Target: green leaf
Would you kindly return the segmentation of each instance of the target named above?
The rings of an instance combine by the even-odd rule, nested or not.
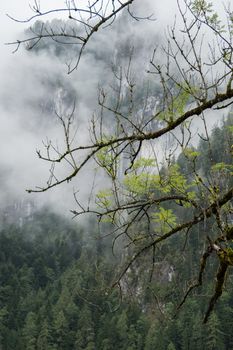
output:
[[[185,148],[183,152],[186,157],[191,160],[195,160],[200,154],[200,152],[196,151],[192,148]]]
[[[123,182],[127,190],[135,194],[142,195],[148,193],[150,190],[155,189],[160,187],[160,176],[155,174],[151,174],[148,172],[143,172],[139,174],[130,174],[126,175]]]
[[[176,217],[171,209],[165,209],[162,207],[160,207],[158,212],[152,214],[152,219],[154,222],[159,224],[162,232],[165,233],[169,231],[170,229],[176,225],[177,218]]]
[[[111,206],[112,202],[111,200],[112,196],[112,191],[109,189],[105,190],[102,190],[97,193],[96,198],[97,205],[101,206],[99,207],[109,208]]]

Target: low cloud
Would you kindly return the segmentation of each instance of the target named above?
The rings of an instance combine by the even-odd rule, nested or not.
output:
[[[76,113],[76,122],[79,132],[77,138],[78,143],[86,142],[89,138],[88,128],[93,112],[98,110],[98,85],[108,89],[112,82],[113,77],[111,67],[113,63],[121,65],[126,69],[129,57],[125,57],[120,54],[120,50],[124,49],[127,54],[134,47],[132,70],[135,74],[139,85],[145,80],[150,79],[153,85],[153,76],[148,76],[146,72],[149,66],[149,62],[154,48],[160,43],[161,37],[166,31],[169,24],[173,23],[176,10],[176,1],[164,0],[163,2],[150,0],[144,1],[136,1],[132,11],[137,15],[148,16],[153,13],[154,21],[142,20],[138,22],[132,18],[127,18],[125,14],[110,27],[100,31],[92,38],[81,61],[79,68],[70,75],[66,75],[66,68],[63,61],[45,51],[35,54],[22,49],[12,55],[7,47],[3,51],[0,69],[1,78],[0,97],[0,108],[1,120],[0,137],[2,146],[0,150],[1,184],[2,191],[12,198],[31,197],[32,195],[26,194],[25,189],[45,185],[48,177],[48,167],[46,163],[38,160],[35,151],[43,147],[42,142],[47,137],[55,142],[61,142],[62,136],[61,129],[54,112],[55,108],[59,104],[57,99],[60,88],[64,96],[72,91],[71,101],[75,97],[77,106]],[[48,203],[64,212],[74,208],[75,204],[72,194],[74,189],[82,189],[80,194],[81,198],[87,199],[93,180],[91,165],[85,172],[81,172],[79,178],[58,188],[53,189],[45,194],[36,196],[38,203]],[[11,38],[17,39],[16,23],[13,23],[12,32],[7,35],[6,41]],[[4,36],[2,32],[1,41]]]

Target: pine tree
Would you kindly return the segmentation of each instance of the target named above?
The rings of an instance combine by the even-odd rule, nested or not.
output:
[[[34,312],[29,312],[27,315],[23,329],[22,334],[23,332],[23,338],[25,346],[25,350],[36,350],[36,346],[38,329],[37,327],[36,320],[36,316]]]
[[[167,348],[167,350],[176,350],[176,348],[174,344],[175,343],[170,342]],[[199,350],[199,349],[198,348],[198,350]]]
[[[219,321],[216,312],[212,312],[211,317],[210,315],[209,320],[206,327],[206,337],[205,350],[223,350],[225,349],[224,344],[222,340],[222,336],[221,334]]]
[[[192,333],[190,344],[190,350],[197,350],[195,349],[202,350],[203,348],[203,327],[202,318],[200,312],[199,312],[195,315],[194,319]]]
[[[78,326],[78,330],[76,334],[75,343],[75,348],[73,348],[78,350],[81,349],[91,350],[95,348],[94,337],[95,339],[94,328],[94,324],[93,324],[91,312],[87,304],[85,304],[80,313],[79,321]]]
[[[117,334],[118,342],[119,349],[122,349],[123,350],[128,342],[128,318],[126,312],[126,310],[123,310],[121,314],[120,314],[116,323],[116,330]]]
[[[67,342],[69,337],[69,334],[68,323],[62,310],[61,310],[57,312],[54,312],[54,320],[53,325],[56,341],[56,343],[59,349],[66,349]]]
[[[37,350],[51,350],[55,347],[52,346],[52,341],[51,330],[48,323],[47,319],[46,318],[42,324],[41,329],[38,336],[37,341]]]
[[[157,323],[156,322],[152,322],[146,337],[145,342],[145,346],[144,350],[152,350],[157,349],[155,350],[160,350],[164,349],[164,335],[162,329],[163,328],[159,328]]]

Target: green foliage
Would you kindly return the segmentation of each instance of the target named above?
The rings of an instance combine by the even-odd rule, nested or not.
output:
[[[164,169],[164,173],[156,174],[156,172],[153,168],[153,163],[151,159],[147,159],[143,158],[143,162],[140,158],[139,161],[136,165],[137,172],[133,172],[125,176],[124,181],[124,185],[127,191],[133,195],[153,197],[153,192],[164,194],[170,194],[174,193],[181,194],[185,195],[191,199],[195,197],[195,194],[192,190],[193,184],[188,183],[187,179],[182,173],[178,164],[171,164],[168,168]],[[149,170],[144,168],[149,166]],[[144,167],[142,172],[141,167]]]
[[[155,174],[151,174],[147,172],[143,172],[139,174],[132,174],[134,173],[125,176],[124,180],[124,184],[127,190],[133,194],[136,195],[145,195],[153,189],[159,189],[160,187],[160,176]]]
[[[186,178],[181,172],[178,164],[173,164],[168,168],[166,176],[166,184],[163,188],[162,186],[162,192],[167,193],[173,191],[171,190],[176,190],[177,192],[184,193],[187,191],[190,186],[187,182],[187,180]]]
[[[112,198],[112,191],[110,190],[102,190],[98,192],[96,196],[97,205],[105,209],[110,207],[112,203],[111,196]]]
[[[162,207],[160,207],[158,212],[154,213],[152,216],[154,222],[157,223],[161,233],[165,233],[171,230],[171,228],[175,226],[177,218],[176,217],[171,209],[165,209]],[[157,232],[157,229],[156,230]]]
[[[165,121],[169,124],[169,123],[173,123],[179,116],[183,115],[185,111],[185,107],[186,107],[191,97],[191,96],[188,90],[184,88],[179,91],[175,97],[173,97],[171,103],[170,102],[165,110],[166,111],[161,112],[158,117],[160,120]]]
[[[38,331],[37,324],[36,316],[34,312],[30,311],[27,315],[26,317],[25,324],[22,330],[23,340],[24,340],[25,348],[27,350],[36,350],[36,346],[37,332]]]
[[[197,14],[201,12],[205,13],[209,13],[213,11],[212,10],[213,4],[211,2],[204,0],[195,0],[193,1],[192,2],[192,7],[191,7],[193,11],[195,11]]]
[[[34,231],[38,231],[38,237],[28,240],[29,234],[27,224],[20,229],[16,227],[0,233],[1,250],[0,259],[1,278],[0,301],[0,316],[1,344],[2,348],[13,350],[36,349],[40,350],[71,349],[142,350],[187,349],[187,343],[191,350],[213,348],[223,349],[224,342],[231,345],[231,338],[223,335],[225,328],[220,317],[226,317],[231,320],[232,301],[229,294],[225,292],[223,309],[217,314],[221,322],[212,319],[208,338],[204,336],[201,313],[196,311],[203,306],[196,302],[194,297],[187,304],[177,320],[160,321],[159,313],[151,318],[150,311],[142,312],[139,304],[132,305],[127,298],[116,312],[110,312],[107,301],[112,305],[120,303],[113,294],[106,295],[104,287],[114,271],[114,267],[110,265],[109,257],[103,255],[103,249],[98,255],[93,245],[88,250],[83,247],[80,255],[76,257],[74,244],[75,240],[74,228],[63,222],[64,236],[56,233],[57,219],[51,214],[53,220],[49,221],[49,214],[46,219],[50,224],[45,224],[46,230],[50,227],[50,240],[44,231],[39,230],[37,216],[34,220]],[[155,224],[173,225],[176,220],[171,210],[160,207],[155,219]],[[164,312],[172,315],[174,306],[172,301],[168,306],[166,298],[166,293],[174,292],[173,282],[166,282],[164,286],[157,286],[156,293],[161,289],[161,296],[166,304]],[[187,254],[185,267],[181,259],[180,273],[185,276],[185,268],[195,258],[184,251],[183,254]],[[176,251],[180,241],[173,241],[172,246],[172,262],[179,261]],[[154,308],[154,299],[143,300],[143,288],[140,297],[147,310]],[[64,246],[70,258],[62,269],[63,256],[61,252]],[[198,241],[191,240],[191,235],[186,246],[197,248]],[[50,278],[44,279],[49,268],[52,272]],[[42,267],[34,269],[35,262],[39,262]],[[43,266],[42,275],[36,276]],[[77,229],[77,237],[82,237]],[[146,261],[141,268],[146,269]],[[213,338],[216,331],[218,336]],[[105,275],[106,282],[102,281]],[[229,323],[229,332],[232,330]]]
[[[192,11],[199,17],[200,17],[206,21],[206,23],[216,30],[218,33],[222,33],[226,31],[225,29],[225,25],[223,25],[219,17],[218,13],[214,11],[213,7],[213,3],[205,0],[194,0],[191,7]]]
[[[221,163],[217,163],[212,166],[211,169],[213,172],[217,172],[223,175],[225,174],[223,173],[229,172],[230,175],[233,175],[233,165],[231,164],[227,164],[223,162],[219,162]]]
[[[171,342],[170,342],[167,348],[167,350],[176,350],[175,345]]]
[[[186,147],[184,150],[184,152],[183,152],[186,157],[190,160],[195,160],[200,154],[201,153],[195,150],[196,149]]]
[[[46,215],[39,213],[35,215],[34,219],[20,228],[15,226],[0,232],[0,243],[1,247],[0,260],[0,335],[0,344],[2,348],[12,350],[39,349],[37,350],[74,349],[93,350],[97,348],[102,349],[143,349],[147,328],[147,321],[142,316],[139,306],[135,306],[135,313],[127,310],[127,302],[123,304],[117,312],[111,313],[108,305],[119,304],[119,297],[109,294],[107,297],[106,288],[114,270],[112,257],[106,256],[106,251],[99,247],[101,241],[86,241],[86,247],[79,248],[82,243],[82,235],[79,228],[75,228],[67,221],[46,211]],[[57,232],[57,226],[61,221],[64,232]],[[92,224],[92,234],[96,235]],[[33,226],[33,236],[29,233]]]
[[[222,334],[221,336],[220,326],[219,322],[218,317],[215,312],[213,312],[210,317],[210,319],[207,325],[206,340],[206,350],[222,350],[225,348],[224,344],[222,340]]]
[[[96,159],[97,163],[101,166],[112,179],[116,179],[116,175],[118,160],[113,151],[111,147],[103,147],[97,152]]]
[[[150,167],[154,168],[156,165],[155,159],[151,158],[149,158],[141,157],[137,159],[134,163],[132,169],[135,170],[142,168],[144,169],[147,168],[152,168]]]

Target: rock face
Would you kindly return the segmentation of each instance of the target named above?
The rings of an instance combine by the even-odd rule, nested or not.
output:
[[[156,264],[155,265],[154,273],[153,275],[153,279],[154,279],[160,283],[165,284],[171,282],[174,276],[175,272],[174,267],[166,261],[164,261]]]
[[[167,261],[166,260],[159,262],[155,263],[152,275],[150,276],[151,272],[150,269],[146,270],[146,264],[143,268],[144,274],[139,266],[135,267],[135,266],[130,268],[122,279],[120,283],[122,292],[127,295],[131,295],[136,297],[137,301],[143,305],[143,309],[147,307],[144,299],[145,297],[145,283],[149,283],[149,275],[150,277],[150,282],[154,283],[165,286],[171,283],[176,273],[173,265],[172,265]],[[146,273],[146,278],[144,278]]]
[[[19,225],[20,228],[25,221],[29,221],[33,219],[33,216],[36,210],[36,206],[34,202],[30,200],[24,200],[26,199],[22,200],[16,200],[13,202],[9,204],[0,211],[0,222],[3,224],[12,224]]]

